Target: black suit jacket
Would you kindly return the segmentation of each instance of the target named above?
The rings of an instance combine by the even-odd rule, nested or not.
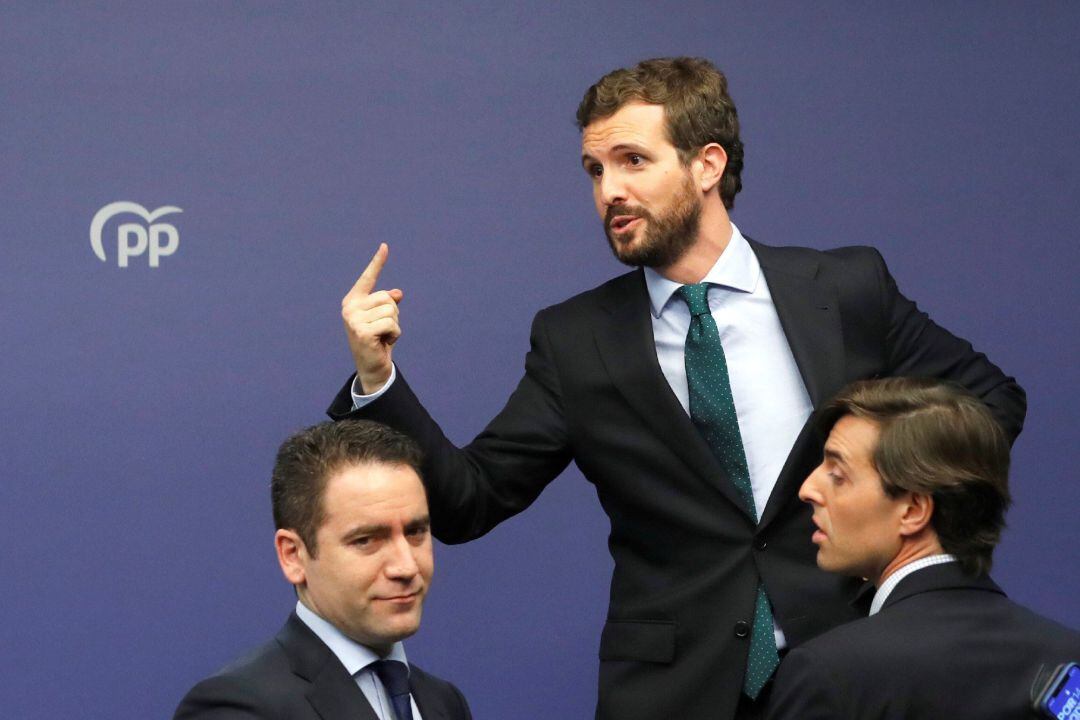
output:
[[[1053,622],[1011,602],[990,578],[965,576],[956,562],[915,571],[896,586],[879,614],[839,627],[792,651],[783,662],[777,676],[767,716],[770,720],[897,720],[919,718],[957,720],[1012,720],[1039,716],[1030,710],[1030,688],[1043,665],[1051,668],[1062,662],[1080,660],[1080,634]]]
[[[423,447],[434,534],[445,543],[468,541],[528,506],[572,459],[594,485],[611,523],[609,546],[614,562],[608,618],[601,637],[598,718],[618,720],[678,717],[684,720],[732,718],[742,683],[758,578],[764,581],[775,615],[792,646],[855,616],[846,600],[853,588],[850,581],[817,570],[809,510],[795,495],[800,484],[821,459],[822,438],[809,421],[794,446],[757,524],[667,383],[657,361],[644,275],[639,269],[539,313],[534,320],[524,376],[503,410],[471,444],[461,450],[450,444],[401,376],[380,399],[353,413],[348,381],[328,410],[332,418],[363,417],[384,422],[415,437]],[[1020,431],[1025,407],[1023,390],[968,344],[934,324],[898,291],[879,254],[870,248],[848,248],[825,252],[799,248],[773,248],[752,242],[789,344],[815,408],[851,380],[878,376],[919,375],[952,378],[985,400],[1013,438]]]
[[[174,716],[175,720],[234,720],[243,718],[265,720],[378,720],[359,687],[330,649],[293,613],[275,638],[211,677],[200,682],[183,698]],[[410,664],[410,680],[413,698],[425,720],[471,720],[471,715],[463,696],[455,686],[431,675]]]

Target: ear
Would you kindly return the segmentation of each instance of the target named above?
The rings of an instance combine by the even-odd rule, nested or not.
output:
[[[306,566],[310,558],[303,541],[295,531],[286,529],[280,529],[275,532],[274,541],[278,562],[286,579],[295,586],[302,586],[306,581]]]
[[[728,158],[727,154],[723,147],[717,143],[709,143],[701,148],[692,163],[692,167],[697,171],[696,179],[702,192],[706,195],[719,184],[727,164]]]
[[[934,505],[932,495],[912,492],[908,496],[900,520],[900,532],[902,536],[910,537],[918,534],[930,526]]]

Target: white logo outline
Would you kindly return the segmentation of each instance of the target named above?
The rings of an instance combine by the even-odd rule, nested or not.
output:
[[[166,215],[183,212],[181,208],[169,205],[160,207],[151,212],[141,205],[130,201],[117,201],[104,206],[94,215],[90,227],[90,239],[92,248],[96,256],[103,262],[107,262],[101,235],[105,224],[113,217],[122,213],[133,213],[143,218],[148,224],[152,224],[155,220]]]

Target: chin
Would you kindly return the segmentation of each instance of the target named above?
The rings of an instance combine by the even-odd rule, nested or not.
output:
[[[419,630],[420,624],[420,619],[418,615],[414,618],[400,618],[396,621],[388,623],[384,630],[384,635],[392,642],[404,639],[413,635]]]
[[[834,573],[842,572],[845,570],[834,561],[832,561],[819,550],[816,560],[817,566],[824,571]]]

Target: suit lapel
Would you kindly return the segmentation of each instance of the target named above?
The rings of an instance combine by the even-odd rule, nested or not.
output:
[[[444,703],[436,690],[428,681],[424,674],[415,667],[410,664],[411,669],[410,682],[410,692],[424,720],[451,720]]]
[[[363,693],[341,663],[328,647],[293,613],[277,638],[289,659],[292,672],[311,684],[305,697],[322,720],[378,720]]]
[[[643,274],[640,270],[621,277],[602,300],[602,305],[611,318],[597,327],[596,341],[600,357],[614,385],[643,421],[697,474],[712,486],[717,488],[737,507],[749,516],[734,484],[726,476],[713,454],[672,391],[659,366],[651,322],[651,310]]]
[[[814,410],[820,408],[843,383],[845,364],[843,338],[838,298],[835,289],[817,278],[818,262],[801,254],[797,255],[786,248],[773,248],[748,240],[759,261],[784,333]],[[817,437],[812,415],[797,439],[777,480],[761,518],[761,527],[768,525],[791,499],[805,478],[804,456]]]
[[[337,668],[331,668],[329,662],[326,668],[313,680],[311,688],[307,695],[309,702],[323,720],[379,720],[353,678],[349,676],[339,662]]]
[[[844,381],[844,349],[838,298],[834,288],[816,279],[818,264],[815,260],[806,261],[800,256],[785,252],[786,248],[772,248],[750,240],[750,244],[761,265],[783,330],[814,409],[819,408]]]

